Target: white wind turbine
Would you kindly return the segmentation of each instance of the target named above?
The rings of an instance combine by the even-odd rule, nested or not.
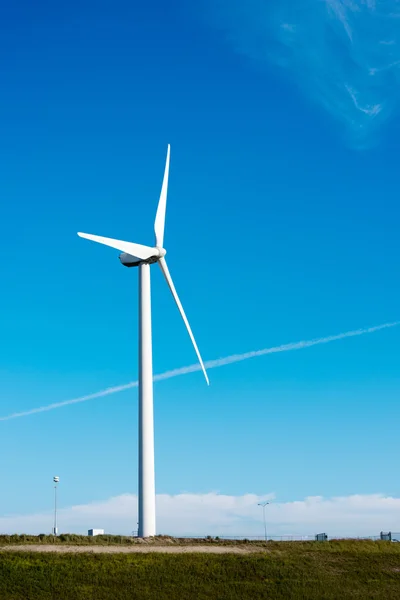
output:
[[[138,491],[139,537],[147,537],[156,535],[154,451],[153,390],[151,314],[150,269],[152,263],[158,263],[174,298],[191,339],[206,380],[209,385],[208,377],[198,348],[188,321],[169,272],[165,258],[166,251],[163,246],[170,156],[170,146],[168,145],[167,155],[163,182],[154,225],[155,235],[155,246],[151,247],[138,244],[79,232],[79,236],[119,250],[123,253],[119,257],[122,264],[127,267],[139,267],[139,481]]]

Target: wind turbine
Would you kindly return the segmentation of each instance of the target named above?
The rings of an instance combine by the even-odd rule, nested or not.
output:
[[[139,537],[147,537],[156,535],[154,451],[153,387],[152,349],[150,272],[150,264],[158,263],[173,296],[186,327],[192,342],[207,383],[210,383],[198,348],[190,326],[171,277],[165,258],[166,251],[163,246],[170,157],[170,144],[168,147],[163,182],[154,225],[155,237],[155,246],[151,247],[129,242],[78,232],[79,236],[122,251],[119,257],[122,264],[127,267],[139,267],[139,273],[139,484],[138,489]]]

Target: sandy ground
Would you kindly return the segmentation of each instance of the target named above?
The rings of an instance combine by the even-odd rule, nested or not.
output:
[[[161,553],[175,554],[186,553],[200,553],[223,554],[227,553],[240,554],[248,554],[254,552],[266,551],[261,547],[255,547],[219,546],[214,545],[174,546],[139,545],[125,546],[101,546],[55,545],[31,545],[27,544],[23,545],[4,546],[0,548],[0,551],[43,552],[68,553],[152,553],[156,552]]]

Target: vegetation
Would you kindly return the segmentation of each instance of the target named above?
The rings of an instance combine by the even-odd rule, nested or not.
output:
[[[112,535],[107,534],[94,536],[87,536],[75,534],[61,534],[57,536],[42,534],[37,536],[24,534],[20,535],[15,534],[11,535],[0,535],[0,547],[11,545],[27,545],[31,544],[38,545],[46,545],[50,544],[61,545],[133,545],[137,544],[156,545],[183,545],[190,546],[199,544],[204,545],[214,544],[223,545],[235,545],[253,544],[259,546],[264,546],[263,542],[257,541],[249,542],[248,539],[239,540],[231,539],[221,539],[218,537],[207,536],[206,538],[177,538],[159,535],[145,540],[135,537]]]
[[[72,554],[3,550],[0,554],[0,600],[127,600],[139,598],[145,600],[198,600],[207,599],[226,600],[293,599],[339,600],[356,598],[360,600],[374,599],[397,600],[400,596],[400,544],[366,541],[335,541],[326,543],[306,542],[267,543],[264,551],[245,554],[201,554],[197,553],[170,554],[162,553],[94,554],[90,553]]]

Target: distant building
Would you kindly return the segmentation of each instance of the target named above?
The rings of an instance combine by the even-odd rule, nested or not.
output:
[[[88,532],[88,536],[91,536],[104,535],[104,529],[89,529]]]

